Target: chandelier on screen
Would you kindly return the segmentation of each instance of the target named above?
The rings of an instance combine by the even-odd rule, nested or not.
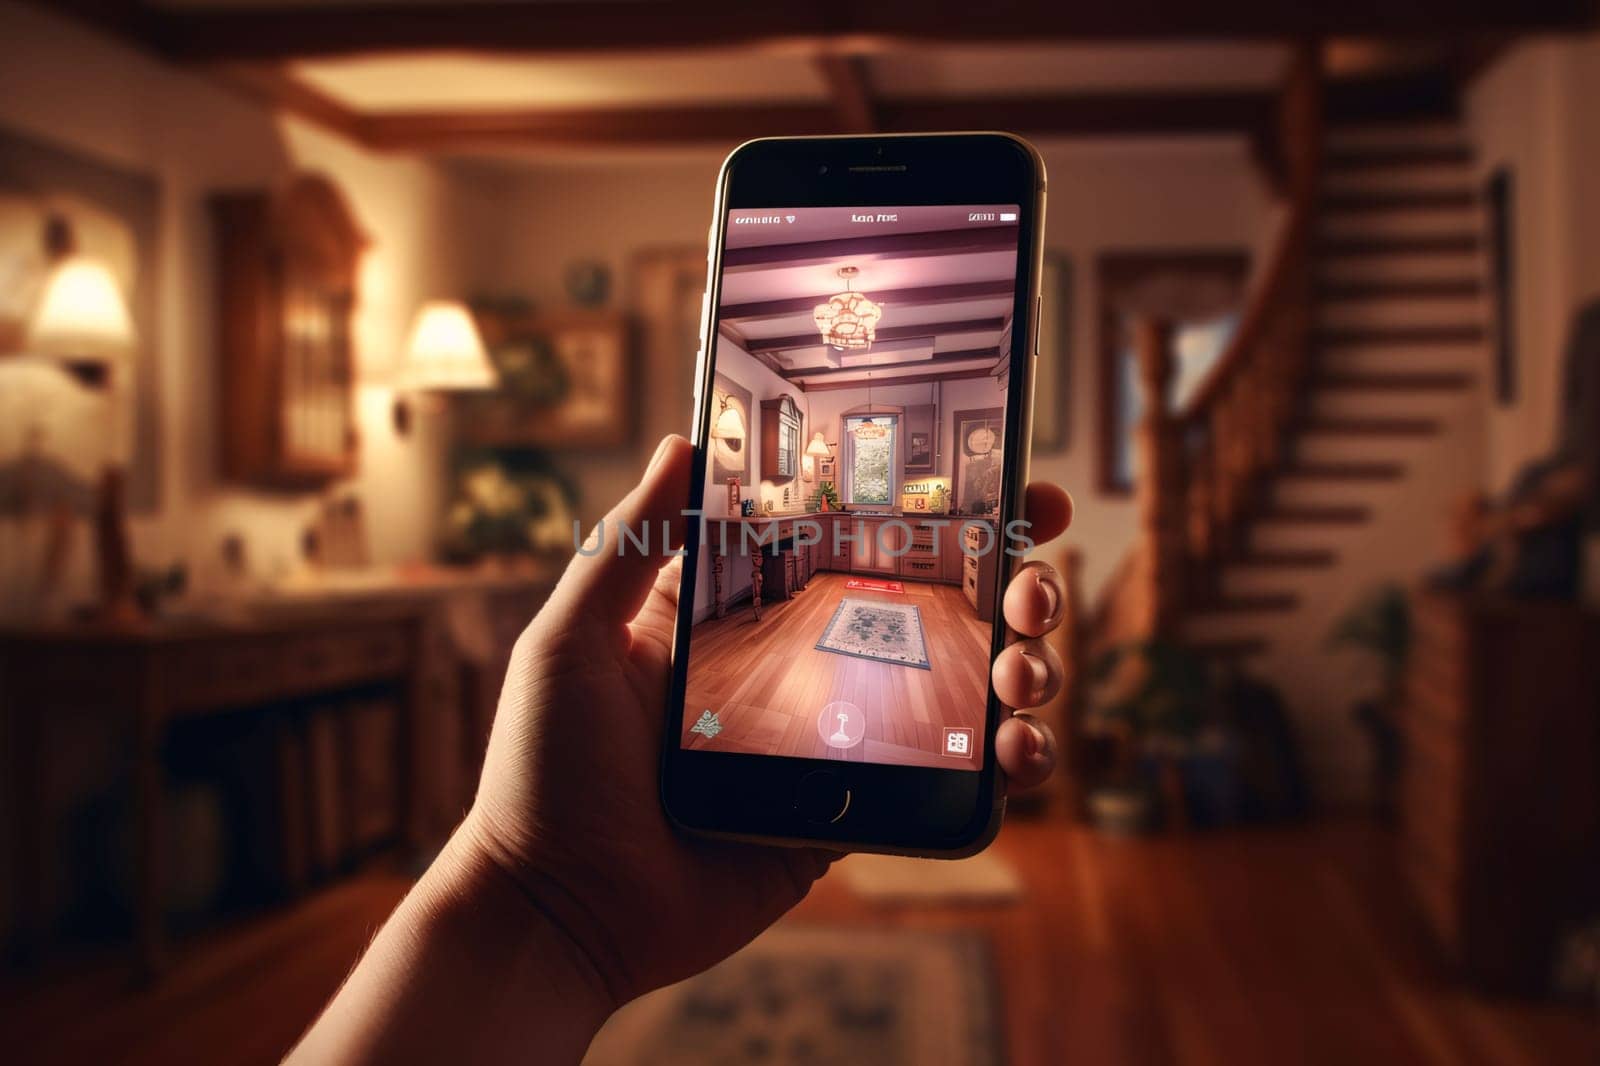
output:
[[[817,305],[814,310],[814,320],[824,343],[840,350],[860,350],[868,348],[875,339],[875,330],[882,314],[881,307],[863,294],[850,290],[851,281],[859,272],[856,266],[843,266],[836,273],[845,280],[845,291],[831,297],[827,302]]]

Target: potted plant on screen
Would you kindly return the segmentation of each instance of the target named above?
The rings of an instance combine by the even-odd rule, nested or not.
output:
[[[818,490],[810,502],[810,509],[815,512],[825,512],[839,510],[841,506],[838,494],[832,482],[825,481],[820,483]]]

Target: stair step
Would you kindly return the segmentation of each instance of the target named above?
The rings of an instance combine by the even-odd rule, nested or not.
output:
[[[1447,299],[1475,299],[1481,297],[1483,290],[1482,281],[1471,277],[1453,278],[1377,281],[1324,281],[1317,288],[1316,295],[1319,300],[1329,302]]]
[[[1379,213],[1470,209],[1478,204],[1477,192],[1469,186],[1449,189],[1430,189],[1334,192],[1325,193],[1321,202],[1322,212],[1371,214]]]
[[[1333,566],[1337,561],[1337,553],[1330,549],[1249,549],[1228,562],[1229,566],[1258,569],[1321,569]]]
[[[1343,391],[1393,391],[1422,392],[1458,391],[1472,387],[1475,376],[1465,371],[1407,372],[1326,372],[1315,374],[1310,381],[1310,388]]]
[[[1316,339],[1320,347],[1365,346],[1480,344],[1485,340],[1486,332],[1481,324],[1454,324],[1450,325],[1400,325],[1365,327],[1325,328],[1317,330]]]
[[[1318,462],[1302,461],[1291,464],[1279,471],[1278,478],[1304,480],[1380,482],[1398,480],[1404,476],[1405,468],[1402,463],[1379,461],[1330,461]]]
[[[1188,612],[1191,618],[1201,619],[1213,616],[1230,616],[1242,614],[1291,612],[1299,605],[1300,599],[1297,594],[1290,592],[1262,592],[1224,595],[1213,601],[1198,605]]]
[[[1371,519],[1371,509],[1362,505],[1296,504],[1274,504],[1256,515],[1257,523],[1284,525],[1361,524]]]
[[[1324,164],[1328,170],[1364,170],[1399,167],[1452,165],[1466,166],[1472,162],[1472,152],[1470,146],[1464,143],[1447,144],[1415,144],[1400,146],[1347,147],[1333,148],[1325,153]]]
[[[1442,429],[1438,421],[1430,418],[1314,416],[1301,422],[1297,427],[1299,433],[1327,436],[1365,437],[1415,437],[1435,435]]]
[[[1323,239],[1317,246],[1318,254],[1325,257],[1342,258],[1365,256],[1463,255],[1478,253],[1482,239],[1475,232],[1441,234],[1422,234],[1387,237],[1378,236]]]
[[[1205,658],[1231,660],[1248,657],[1267,651],[1270,645],[1266,639],[1257,637],[1185,640],[1182,645],[1190,652]]]
[[[1325,142],[1327,150],[1369,150],[1377,148],[1411,148],[1420,144],[1458,146],[1465,142],[1459,122],[1424,119],[1402,118],[1397,120],[1356,120],[1330,123],[1325,130]]]

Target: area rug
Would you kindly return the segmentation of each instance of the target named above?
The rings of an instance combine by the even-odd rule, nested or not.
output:
[[[972,857],[956,861],[925,859],[862,853],[848,856],[837,862],[831,872],[842,879],[856,896],[873,903],[889,905],[919,904],[974,905],[1003,905],[1016,902],[1022,897],[1024,888],[1021,876],[1013,865],[992,848]]]
[[[821,650],[931,671],[919,609],[914,605],[869,601],[846,597],[841,602],[815,646]]]
[[[902,594],[904,593],[904,585],[901,581],[873,578],[861,578],[851,577],[846,580],[845,585],[846,589]]]
[[[872,1064],[876,1066],[997,1066],[1001,1060],[995,977],[987,940],[975,931],[896,930],[812,926],[786,921],[710,971],[644,997],[619,1011],[599,1032],[584,1060],[585,1066],[756,1066],[818,1066],[822,1064]]]

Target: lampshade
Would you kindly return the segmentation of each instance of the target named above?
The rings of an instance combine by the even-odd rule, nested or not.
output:
[[[737,407],[724,400],[724,405],[713,425],[711,432],[711,436],[716,439],[733,439],[744,440],[746,433],[744,422]]]
[[[46,281],[43,295],[29,324],[27,344],[36,353],[74,359],[113,362],[127,357],[136,339],[131,317],[115,278],[103,262],[83,256],[69,256],[54,267]]]
[[[830,458],[832,454],[821,432],[816,431],[806,447],[803,454],[818,458]]]
[[[498,383],[498,376],[490,360],[474,320],[465,306],[455,301],[429,301],[418,312],[412,328],[400,377],[400,387],[413,390],[465,390],[494,388]]]

